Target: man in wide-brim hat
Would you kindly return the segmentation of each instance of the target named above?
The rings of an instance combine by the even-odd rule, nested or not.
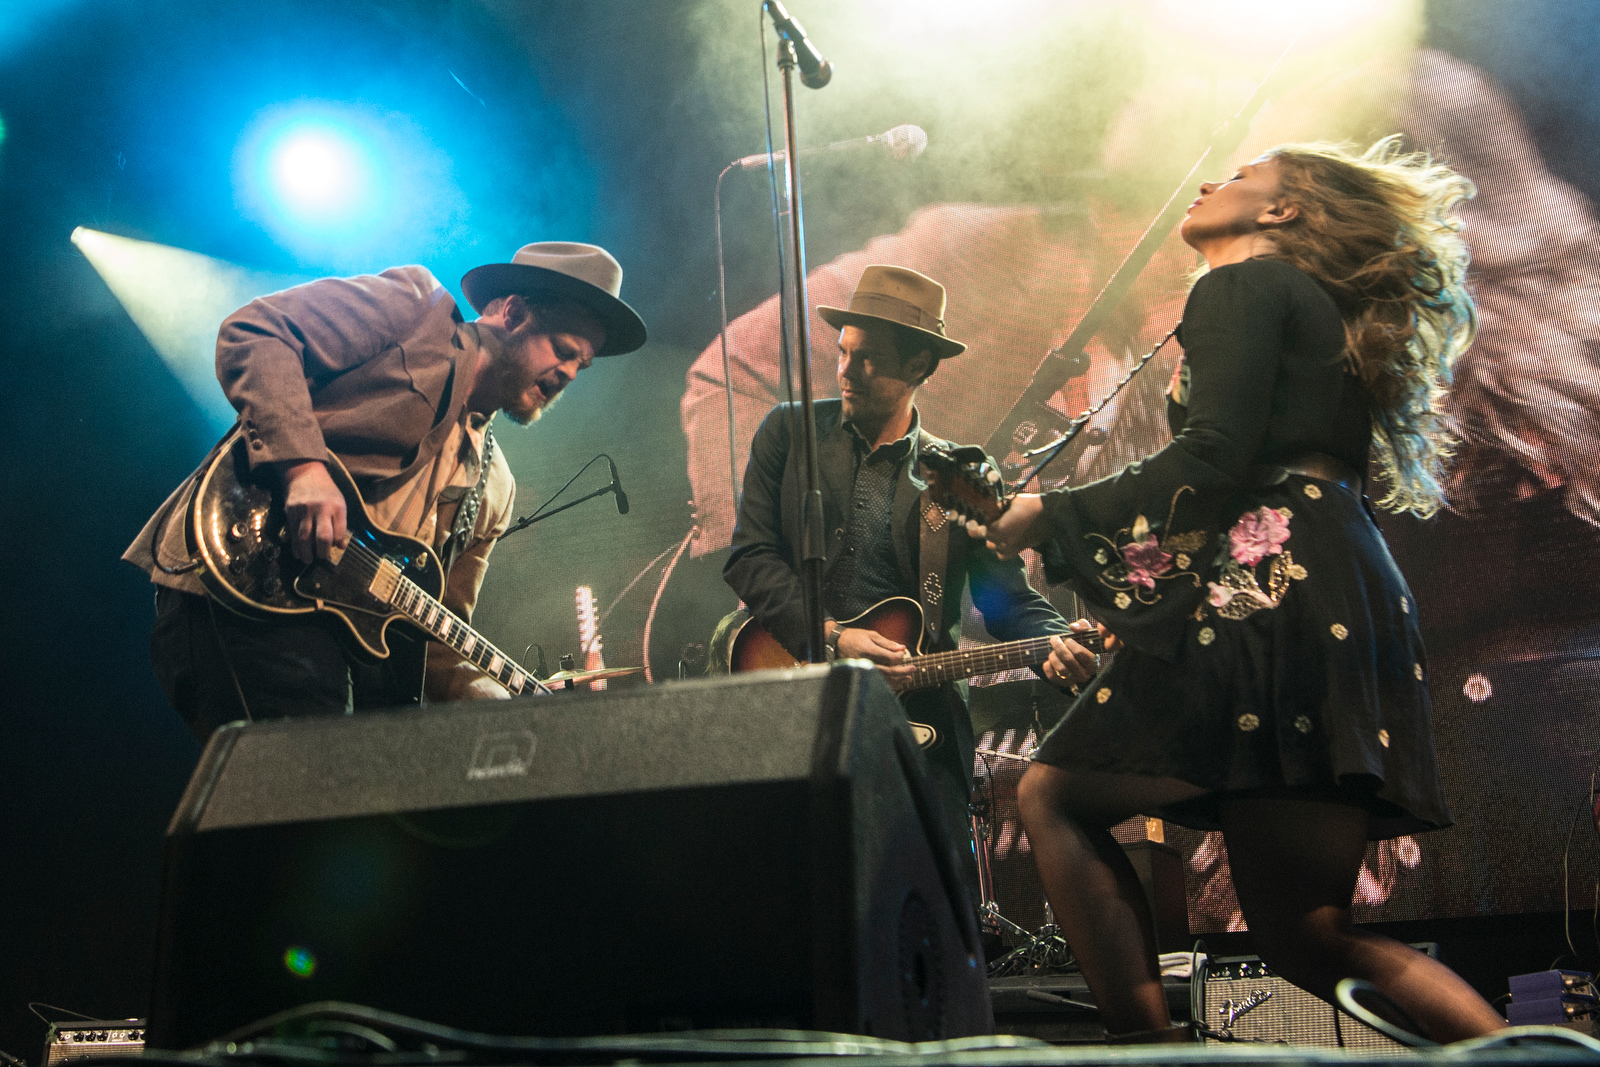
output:
[[[839,329],[837,378],[841,399],[815,402],[825,537],[824,610],[827,656],[870,660],[896,683],[910,683],[916,670],[908,661],[919,652],[853,621],[887,597],[919,599],[930,624],[923,627],[923,654],[958,648],[963,583],[968,584],[990,634],[1003,641],[1068,632],[1068,622],[1030,586],[1020,560],[1004,561],[968,537],[923,495],[927,485],[919,471],[919,452],[931,445],[953,447],[925,432],[915,405],[916,391],[944,359],[959,357],[966,347],[944,334],[944,286],[917,271],[878,264],[865,268],[847,308],[818,307],[822,320]],[[729,558],[723,573],[754,619],[798,660],[806,658],[807,636],[799,557],[803,460],[792,406],[780,405],[769,413],[754,437]],[[971,846],[968,806],[974,754],[973,735],[962,683],[906,693],[901,699],[911,720],[932,727],[937,742],[927,751],[954,842]],[[1061,643],[1058,680],[1064,685],[1083,683],[1093,669],[1093,656],[1074,644]],[[971,847],[959,847],[970,889],[976,902],[976,868]]]
[[[646,343],[646,325],[620,297],[622,268],[606,250],[585,243],[547,242],[525,245],[507,262],[480,266],[462,278],[462,290],[481,317],[469,323],[436,277],[420,266],[397,267],[376,275],[321,280],[256,299],[222,323],[216,362],[222,386],[239,414],[234,448],[264,484],[281,490],[288,551],[304,560],[332,558],[356,519],[329,471],[335,456],[354,477],[373,525],[430,544],[448,568],[442,601],[469,622],[495,539],[509,527],[515,480],[489,426],[496,412],[529,423],[595,358],[635,351]],[[152,663],[169,699],[202,741],[220,722],[343,712],[365,706],[391,706],[417,700],[423,655],[392,657],[375,669],[350,656],[333,628],[306,614],[250,619],[214,602],[186,547],[184,507],[195,479],[191,475],[149,522],[123,557],[146,571],[158,588]],[[501,680],[522,683],[503,663],[498,681],[443,644],[428,642],[425,691],[434,700],[506,696]]]

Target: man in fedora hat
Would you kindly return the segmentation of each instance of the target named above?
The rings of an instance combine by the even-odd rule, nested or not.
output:
[[[943,360],[959,356],[966,347],[944,333],[945,288],[934,280],[904,267],[866,266],[847,308],[820,306],[817,314],[839,331],[837,377],[841,399],[816,401],[817,442],[825,534],[824,595],[828,655],[870,660],[891,677],[909,677],[910,649],[868,628],[840,625],[892,595],[920,600],[932,623],[924,652],[958,647],[962,585],[967,585],[991,635],[1003,641],[1068,632],[1068,623],[1028,582],[1020,560],[1004,560],[962,535],[958,525],[917,505],[926,484],[918,472],[918,453],[930,444],[945,444],[923,430],[915,403],[916,392]],[[801,456],[791,405],[779,405],[768,414],[754,437],[725,576],[754,619],[798,659],[804,659],[807,636],[797,548],[800,542]],[[942,739],[928,754],[955,842],[970,842],[968,808],[975,746],[962,683],[904,695],[908,718],[932,726]],[[1093,656],[1074,643],[1060,643],[1048,677],[1064,685],[1081,684],[1093,673]],[[969,888],[976,893],[976,869],[970,847],[957,849],[966,859]]]
[[[509,527],[515,482],[489,424],[500,410],[517,423],[531,423],[594,358],[631,352],[646,343],[646,325],[619,296],[622,268],[605,250],[585,243],[547,242],[526,245],[508,262],[479,266],[462,278],[462,290],[480,317],[469,323],[435,276],[420,266],[399,267],[374,275],[320,280],[254,300],[222,323],[217,344],[217,376],[238,414],[251,468],[283,486],[286,527],[296,556],[326,558],[346,540],[347,504],[328,473],[327,458],[336,454],[353,476],[377,526],[430,543],[448,566],[444,604],[469,622],[495,539]],[[409,670],[387,660],[381,670],[352,659],[323,620],[299,616],[269,623],[237,616],[212,601],[190,563],[182,512],[196,475],[191,475],[147,524],[123,557],[146,571],[159,589],[151,660],[170,701],[202,741],[223,721],[340,713],[362,706],[388,706],[416,699],[423,652],[416,650]],[[506,696],[504,688],[444,644],[426,646],[426,693],[431,700]]]

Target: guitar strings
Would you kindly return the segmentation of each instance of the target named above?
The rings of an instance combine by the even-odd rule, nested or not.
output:
[[[928,665],[944,665],[974,658],[1009,659],[1016,655],[1027,656],[1037,649],[1049,647],[1049,637],[1042,637],[1014,643],[1008,651],[994,651],[991,646],[978,646],[967,649],[953,650],[929,654],[918,658]]]
[[[916,669],[921,674],[955,666],[969,676],[1001,668],[1016,668],[1028,666],[1033,654],[1050,648],[1050,636],[1011,643],[1005,651],[998,651],[996,646],[980,646],[934,653],[921,657]],[[970,670],[976,664],[979,670]]]
[[[385,558],[360,541],[352,538],[346,552],[353,555],[360,566],[357,574],[369,580],[376,577]],[[528,672],[490,642],[479,635],[474,651],[483,653],[481,660],[476,656],[471,656],[476,664],[482,667],[495,656],[499,656],[503,664],[502,670],[520,673],[526,678],[533,678]],[[396,583],[396,591],[413,591],[438,607],[446,619],[465,628],[471,628],[445,605],[401,573]],[[409,617],[415,619],[408,610],[400,609]],[[389,603],[393,606],[397,606],[391,596]]]

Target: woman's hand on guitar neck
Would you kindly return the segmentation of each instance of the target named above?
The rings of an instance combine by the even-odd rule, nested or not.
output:
[[[287,465],[283,469],[286,527],[296,557],[303,563],[310,563],[315,558],[333,561],[333,546],[343,547],[348,541],[346,502],[323,461],[306,461]]]
[[[1046,679],[1059,687],[1068,689],[1076,696],[1080,687],[1092,679],[1100,670],[1099,657],[1072,639],[1070,634],[1063,637],[1051,637],[1051,654],[1041,668]],[[1103,628],[1084,619],[1070,624],[1073,632],[1080,633],[1098,629],[1105,640],[1105,646],[1108,652],[1116,650],[1116,638]]]
[[[911,651],[904,645],[896,642],[870,629],[854,627],[845,627],[840,632],[837,646],[839,659],[865,659],[877,665],[893,685],[897,680],[909,679],[914,669],[907,665],[912,657]]]
[[[1017,555],[1021,550],[1038,544],[1050,537],[1051,529],[1042,507],[1042,498],[1037,494],[1019,494],[1011,499],[1005,511],[985,526],[969,520],[966,528],[969,536],[983,541],[1003,559]]]

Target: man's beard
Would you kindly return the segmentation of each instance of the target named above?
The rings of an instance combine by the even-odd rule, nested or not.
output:
[[[549,383],[548,389],[545,382],[537,382],[545,397],[543,403],[529,411],[521,411],[508,408],[502,409],[505,415],[513,422],[519,425],[526,426],[538,421],[557,402],[562,391],[558,383]],[[548,390],[555,389],[553,393]]]
[[[873,395],[863,385],[855,397],[841,397],[843,417],[856,424],[864,422],[876,425],[885,422],[892,411],[892,407],[881,398]]]
[[[526,395],[536,385],[543,396],[543,402],[533,409],[516,409],[506,405],[502,410],[511,421],[525,426],[537,421],[556,402],[565,386],[560,377],[552,373],[539,377],[533,376],[524,366],[497,356],[498,369],[510,379],[505,394],[518,398]]]

